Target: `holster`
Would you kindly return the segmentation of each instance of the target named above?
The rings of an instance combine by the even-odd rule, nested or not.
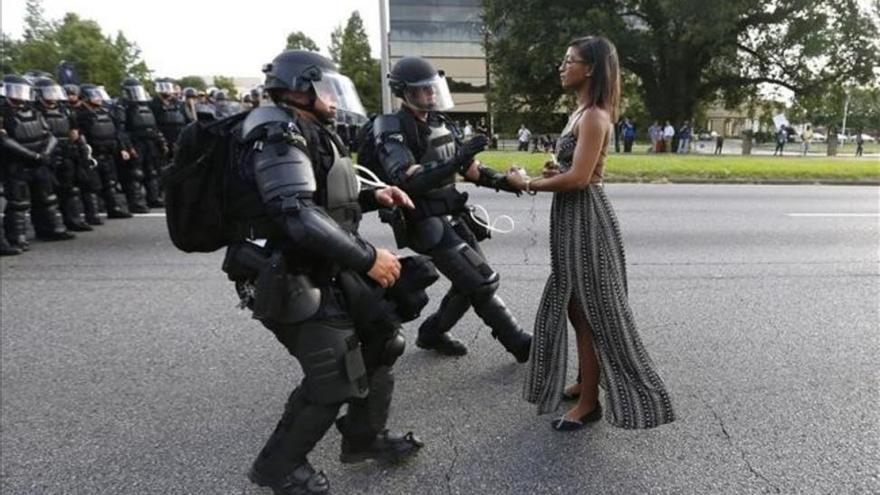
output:
[[[279,248],[272,251],[245,241],[229,246],[224,262],[223,269],[232,281],[252,280],[255,288],[253,311],[253,318],[260,320],[269,320],[281,324],[295,324],[309,319],[318,312],[321,302],[321,292],[306,274],[289,273],[283,253]]]
[[[488,223],[486,219],[481,217],[473,206],[469,206],[463,214],[459,218],[468,228],[474,235],[478,243],[479,242],[491,238],[491,232],[484,224]],[[474,217],[477,217],[483,224],[477,222]]]
[[[382,222],[388,224],[392,229],[397,246],[400,250],[409,246],[409,235],[407,227],[406,219],[402,211],[397,207],[391,208],[383,208],[379,210],[379,217]]]

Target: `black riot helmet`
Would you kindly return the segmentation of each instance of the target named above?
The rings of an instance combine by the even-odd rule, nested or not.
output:
[[[24,77],[14,74],[10,74],[3,77],[4,94],[8,101],[21,105],[24,102],[29,102],[34,100],[34,93],[32,84]]]
[[[173,96],[176,91],[174,82],[172,80],[165,78],[155,80],[155,92],[162,96]]]
[[[67,100],[67,96],[63,88],[52,79],[48,77],[39,77],[34,80],[34,91],[36,99],[45,105],[51,107],[59,103]]]
[[[442,111],[450,109],[454,106],[445,77],[444,72],[436,70],[428,61],[419,57],[404,57],[397,62],[388,76],[389,84],[393,94],[404,101],[408,106],[421,111]]]
[[[199,95],[196,89],[192,87],[187,87],[183,89],[183,94],[184,98],[195,98]]]
[[[309,106],[303,110],[314,111],[314,104],[318,97],[329,103],[339,111],[344,111],[366,116],[365,111],[352,81],[347,77],[339,73],[333,62],[317,53],[303,50],[287,50],[278,55],[271,63],[264,65],[263,71],[266,75],[264,88],[276,104],[279,104],[280,93],[284,90],[307,94],[310,100]]]
[[[91,84],[84,84],[80,87],[82,96],[85,101],[93,106],[97,107],[110,102],[110,97],[105,90],[104,86]]]
[[[148,94],[142,84],[137,79],[129,77],[123,80],[121,87],[122,89],[122,98],[127,101],[132,102],[146,102],[150,99]]]
[[[67,84],[63,86],[68,98],[73,97],[79,98],[80,94],[81,94],[79,85],[74,84]]]

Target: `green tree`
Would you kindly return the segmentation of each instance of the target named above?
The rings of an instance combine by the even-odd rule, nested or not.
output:
[[[366,32],[359,11],[354,11],[347,22],[345,27],[339,26],[331,34],[331,43],[328,50],[333,60],[338,66],[341,73],[351,78],[368,113],[373,113],[381,111],[381,75],[379,61],[371,57],[371,50]]]
[[[57,66],[62,60],[73,62],[82,81],[105,85],[110,94],[119,94],[122,80],[128,76],[136,77],[149,86],[149,71],[136,44],[131,42],[120,31],[114,38],[103,34],[99,25],[93,20],[82,19],[76,14],[68,12],[60,22],[42,20],[40,1],[32,0],[28,3],[28,12],[25,18],[26,29],[25,36],[19,41],[3,38],[3,71],[22,73],[31,69],[41,70],[54,73]]]
[[[309,37],[299,30],[291,33],[287,36],[286,45],[286,49],[296,49],[307,50],[316,52],[320,51],[318,45]]]
[[[692,117],[700,102],[722,100],[730,107],[757,93],[760,84],[769,83],[787,88],[800,95],[819,94],[846,80],[863,83],[872,78],[871,69],[880,64],[877,19],[880,4],[873,2],[870,14],[861,10],[859,0],[734,0],[708,4],[698,0],[483,0],[486,27],[489,33],[488,55],[495,77],[493,101],[500,108],[525,109],[544,114],[558,109],[560,94],[557,67],[571,38],[592,34],[607,36],[617,47],[621,66],[638,77],[633,81],[625,81],[624,96],[637,90],[652,117],[677,123]]]
[[[237,99],[238,95],[236,87],[234,83],[234,78],[225,76],[214,76],[213,85],[219,89],[223,89],[227,91],[227,94],[230,99]]]
[[[26,11],[24,20],[25,26],[23,36],[24,40],[28,41],[46,38],[47,34],[52,31],[52,24],[45,19],[42,4],[42,0],[27,0],[25,5]]]
[[[843,122],[845,107],[847,120],[846,124],[847,132],[854,131],[860,128],[873,131],[880,130],[880,84],[850,87],[840,86],[832,88],[828,93],[818,96],[809,96],[796,99],[794,107],[803,115],[803,120],[810,122],[818,126],[834,126],[840,131]]]
[[[189,76],[185,76],[179,79],[177,82],[181,87],[181,88],[192,87],[197,90],[202,91],[207,90],[207,85],[205,81],[202,77],[198,76],[191,75]]]

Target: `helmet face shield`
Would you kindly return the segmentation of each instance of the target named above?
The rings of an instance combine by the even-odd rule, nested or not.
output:
[[[167,81],[155,82],[155,91],[160,94],[166,94],[170,95],[176,93],[175,88],[173,83]]]
[[[403,98],[409,106],[422,111],[444,111],[453,108],[454,104],[445,78],[442,74],[438,74],[430,78],[412,83],[407,82],[403,94]]]
[[[33,101],[34,99],[33,87],[27,84],[6,82],[4,85],[5,96],[9,99],[28,101]]]
[[[59,102],[57,101],[66,101],[67,97],[66,93],[61,86],[55,85],[50,86],[43,86],[39,88],[40,97],[42,100]]]
[[[334,107],[339,112],[358,115],[365,117],[367,115],[353,83],[349,78],[340,74],[328,71],[324,71],[318,81],[311,81],[318,97]]]
[[[146,102],[150,100],[150,98],[143,86],[126,86],[124,89],[129,100],[139,102]]]
[[[104,102],[110,100],[110,98],[103,86],[96,86],[98,87],[84,89],[83,94],[87,100],[94,104],[99,105]]]

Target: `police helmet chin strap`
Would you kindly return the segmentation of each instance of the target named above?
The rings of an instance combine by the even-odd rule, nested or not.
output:
[[[475,223],[491,231],[503,234],[512,233],[515,229],[515,223],[512,217],[503,214],[498,216],[492,221],[487,209],[483,206],[478,204],[472,204],[468,209],[468,214]],[[357,171],[367,175],[367,178],[357,175],[358,185],[358,191],[359,193],[363,185],[384,188],[391,187],[379,179],[377,175],[369,169],[358,164],[353,164]],[[510,227],[505,229],[496,225],[501,221],[505,221],[509,223]],[[486,218],[486,222],[477,215],[478,212]]]

